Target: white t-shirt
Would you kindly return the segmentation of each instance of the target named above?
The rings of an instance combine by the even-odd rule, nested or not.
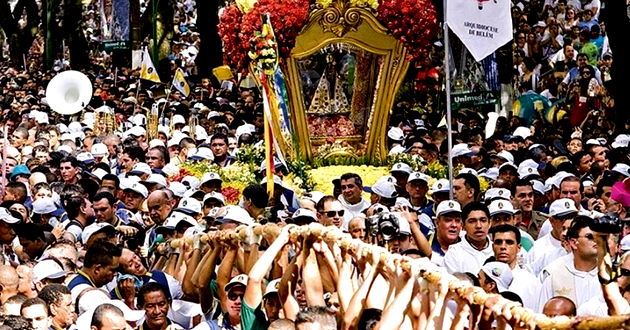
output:
[[[469,272],[476,275],[489,257],[494,255],[490,239],[488,239],[487,245],[483,250],[479,250],[472,246],[466,238],[467,237],[462,237],[461,241],[450,246],[444,257],[444,265],[449,273],[462,272]]]

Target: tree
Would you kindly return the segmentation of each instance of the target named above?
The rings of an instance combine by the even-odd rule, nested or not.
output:
[[[81,0],[64,0],[64,12],[63,25],[64,35],[70,50],[71,67],[76,70],[84,69],[88,67],[90,63],[88,55],[88,48],[86,38],[81,26],[82,18],[82,11],[83,5]]]
[[[625,80],[630,74],[630,64],[627,60],[630,56],[630,51],[625,44],[627,41],[627,32],[630,31],[630,19],[628,16],[628,6],[627,1],[618,0],[606,1],[606,9],[608,14],[606,22],[607,24],[607,33],[614,56],[613,64],[611,70],[612,82],[613,82],[611,90],[613,94],[615,102],[613,117],[618,124],[618,128],[623,128],[623,123],[630,118],[630,114],[627,110],[630,105],[630,94],[626,92]]]
[[[212,68],[219,66],[223,64],[222,55],[222,42],[218,33],[219,13],[218,15],[219,5],[219,0],[207,0],[203,1],[197,1],[197,26],[200,33],[200,37],[201,41],[199,54],[196,58],[196,62],[198,70],[199,77],[211,77],[211,72]]]
[[[37,3],[33,0],[19,0],[12,13],[8,0],[0,0],[0,25],[6,36],[11,49],[10,56],[11,61],[16,65],[23,63],[23,56],[27,54],[32,45],[37,32],[37,27],[40,21]],[[26,14],[26,25],[20,29],[18,22],[24,13]]]

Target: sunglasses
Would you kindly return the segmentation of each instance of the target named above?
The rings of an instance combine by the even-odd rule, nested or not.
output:
[[[575,238],[586,238],[587,240],[591,240],[591,241],[595,239],[595,237],[592,233],[588,233],[590,234],[587,234],[583,236],[578,236]]]
[[[338,211],[326,211],[325,213],[327,217],[335,217],[333,216],[337,215],[341,217],[344,216],[345,212],[345,210],[340,210]]]
[[[620,275],[623,276],[630,276],[630,271],[629,269],[621,268],[620,269]]]
[[[228,292],[228,299],[232,301],[236,301],[238,299],[242,300],[242,299],[244,296],[244,294],[238,294],[230,292],[229,294]]]

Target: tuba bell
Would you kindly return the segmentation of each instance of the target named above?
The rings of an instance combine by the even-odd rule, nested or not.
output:
[[[49,83],[46,89],[46,99],[49,106],[53,111],[62,115],[72,115],[78,113],[86,107],[92,98],[92,83],[86,75],[78,71],[69,70],[56,75]]]

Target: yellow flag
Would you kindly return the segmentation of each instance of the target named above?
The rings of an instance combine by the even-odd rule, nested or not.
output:
[[[142,79],[149,80],[157,83],[161,82],[159,77],[146,48],[145,49],[142,56],[140,78]]]
[[[172,86],[175,88],[187,97],[188,96],[190,92],[190,88],[181,69],[179,67],[175,72],[172,83]]]

